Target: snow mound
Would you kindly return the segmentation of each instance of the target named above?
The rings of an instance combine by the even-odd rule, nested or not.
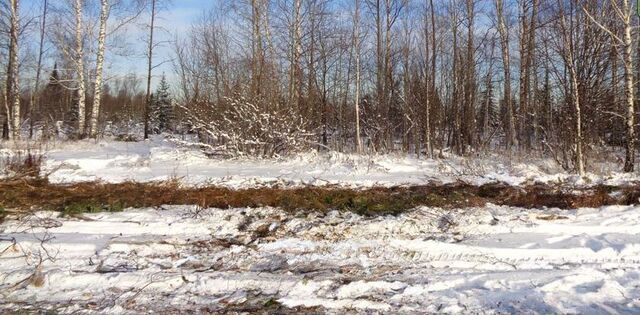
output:
[[[120,213],[87,214],[79,218],[65,218],[51,212],[41,212],[18,220],[10,218],[0,225],[0,292],[3,301],[0,310],[32,309],[71,313],[81,310],[89,313],[196,312],[247,311],[277,306],[298,309],[317,308],[330,313],[522,313],[533,314],[566,313],[595,314],[605,313],[636,314],[640,311],[640,207],[621,206],[563,211],[555,209],[531,210],[489,205],[485,207],[460,210],[419,208],[398,216],[366,217],[344,212],[316,213],[294,215],[275,208],[239,209],[204,209],[193,206],[171,206],[155,209],[130,209]]]

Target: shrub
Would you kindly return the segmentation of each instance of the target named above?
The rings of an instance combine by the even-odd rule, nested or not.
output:
[[[16,153],[4,157],[0,164],[4,170],[5,174],[11,177],[23,177],[27,176],[32,177],[40,177],[42,165],[44,159],[43,155],[27,150],[26,152],[22,151],[16,151]]]
[[[85,200],[81,201],[75,202],[65,206],[62,210],[63,215],[67,216],[71,216],[86,213],[113,212],[119,212],[123,211],[125,207],[122,203],[118,202],[111,204],[107,205],[93,200]]]
[[[267,157],[272,157],[284,155],[305,149],[309,142],[307,138],[311,136],[306,130],[307,123],[301,116],[296,114],[288,107],[275,104],[255,103],[240,97],[226,98],[224,102],[214,104],[210,103],[198,104],[191,107],[180,107],[184,110],[185,122],[192,130],[198,134],[199,145],[210,155],[222,155],[232,157],[244,156]]]

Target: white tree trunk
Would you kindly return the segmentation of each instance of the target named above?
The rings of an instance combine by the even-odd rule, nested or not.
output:
[[[430,78],[431,82],[430,87],[427,93],[427,99],[431,101],[432,97],[435,101],[436,93],[436,75],[437,55],[436,28],[435,9],[434,5],[433,0],[429,0],[430,13],[431,19],[431,74]],[[430,109],[431,105],[429,101],[427,104],[427,113],[425,129],[426,129],[426,148],[429,158],[434,158],[433,149],[433,144],[431,127],[430,122],[431,111]],[[426,37],[424,41],[428,41]]]
[[[8,72],[10,73],[11,80],[10,80],[8,89],[10,97],[9,99],[12,105],[11,120],[11,133],[14,140],[20,139],[20,124],[21,120],[20,113],[20,97],[19,74],[18,44],[19,28],[19,0],[10,0],[11,21],[10,32],[10,48],[9,57],[10,59]]]
[[[302,53],[301,39],[302,35],[302,23],[301,0],[294,0],[293,7],[293,23],[291,31],[291,42],[290,79],[289,95],[290,99],[290,105],[293,105],[297,110],[299,106],[300,90],[300,86],[302,79],[301,77],[300,60]]]
[[[578,87],[576,68],[574,67],[573,54],[572,52],[568,54],[571,56],[568,61],[571,62],[570,71],[571,80],[573,93],[573,97],[574,107],[576,115],[576,123],[575,121],[576,135],[575,143],[576,151],[576,169],[579,175],[584,175],[585,173],[584,161],[583,148],[582,142],[583,142],[582,130],[581,109]]]
[[[98,130],[98,120],[99,116],[103,81],[103,71],[105,51],[106,34],[107,22],[109,14],[109,0],[101,0],[101,7],[100,22],[98,42],[98,47],[96,63],[96,73],[94,89],[94,94],[92,112],[90,124],[90,132],[89,134],[91,138],[96,138]]]
[[[75,0],[74,6],[75,20],[75,39],[76,43],[74,58],[74,62],[76,67],[77,83],[78,105],[78,124],[77,135],[81,138],[85,135],[86,127],[85,117],[86,117],[85,111],[86,105],[86,92],[84,72],[83,32],[83,0]]]
[[[633,66],[633,55],[632,50],[633,46],[632,39],[632,24],[633,8],[629,0],[623,0],[621,7],[616,0],[612,2],[613,12],[621,19],[624,26],[624,33],[622,38],[611,30],[599,22],[583,7],[583,12],[599,27],[606,32],[610,34],[614,41],[623,46],[623,58],[625,77],[625,96],[627,108],[626,119],[626,135],[627,139],[625,163],[624,168],[625,172],[634,172],[635,148],[635,142],[636,140],[634,127],[635,123],[634,84]]]
[[[506,20],[504,14],[504,5],[502,0],[496,0],[495,3],[498,21],[498,28],[500,35],[502,52],[502,56],[504,68],[504,97],[507,114],[507,124],[506,137],[507,147],[510,148],[514,145],[517,145],[517,141],[515,135],[515,128],[511,96],[511,85],[510,64],[509,41],[509,36],[506,24]]]
[[[627,109],[626,122],[627,144],[624,171],[627,172],[634,172],[635,148],[635,134],[634,127],[635,123],[634,88],[633,61],[632,46],[632,27],[631,23],[632,9],[629,0],[624,0],[623,2],[624,38],[623,36],[625,79],[625,92]]]
[[[356,144],[358,153],[362,153],[363,150],[360,132],[360,108],[359,104],[360,92],[360,74],[361,76],[360,62],[360,0],[355,0],[354,32],[354,48],[356,73],[355,92],[355,115],[356,137]]]
[[[563,9],[560,13],[559,21],[562,33],[562,48],[566,66],[570,76],[572,97],[576,117],[575,122],[575,132],[576,132],[574,141],[575,149],[575,169],[579,175],[584,175],[585,171],[584,163],[583,146],[581,111],[581,107],[579,90],[576,65],[574,46],[571,32],[573,31],[568,28]],[[558,5],[562,8],[562,4],[560,0],[558,0]]]
[[[152,65],[153,59],[154,35],[155,24],[156,8],[156,0],[151,0],[151,10],[150,27],[148,49],[147,54],[148,52],[147,85],[146,90],[144,120],[144,138],[145,140],[149,138],[149,125],[151,106],[151,84],[153,64]]]
[[[42,17],[40,25],[40,33],[38,55],[36,68],[36,72],[35,85],[31,94],[31,103],[29,107],[29,122],[30,120],[29,138],[33,138],[34,134],[34,125],[35,121],[34,116],[35,109],[34,107],[39,105],[39,100],[40,80],[41,76],[42,64],[44,52],[44,43],[46,35],[46,27],[48,7],[48,0],[43,0],[43,6]]]

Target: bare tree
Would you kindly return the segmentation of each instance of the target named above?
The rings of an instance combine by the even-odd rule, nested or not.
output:
[[[7,81],[6,86],[7,90],[6,95],[9,104],[11,104],[11,110],[8,116],[10,117],[10,132],[11,136],[14,140],[18,140],[20,137],[20,126],[21,122],[20,111],[20,96],[19,73],[19,60],[18,56],[19,50],[19,4],[19,0],[10,0],[10,34],[9,57],[9,63],[7,69]]]
[[[86,117],[86,91],[84,58],[83,33],[83,10],[84,0],[75,0],[74,4],[75,22],[75,52],[73,56],[73,64],[74,62],[77,77],[76,81],[77,105],[78,126],[77,133],[81,139],[86,133],[86,125],[85,121]]]
[[[35,107],[39,103],[40,81],[41,76],[42,64],[44,53],[44,44],[46,32],[46,26],[48,10],[48,0],[43,0],[43,7],[41,19],[40,24],[39,45],[37,59],[35,84],[33,91],[31,91],[31,98],[29,110],[29,120],[30,124],[29,133],[29,137],[33,138],[34,134],[35,114]]]
[[[557,0],[558,6],[558,22],[560,30],[561,40],[561,51],[567,68],[569,73],[571,97],[575,113],[575,136],[574,140],[575,152],[575,169],[579,175],[584,175],[585,171],[584,163],[583,144],[581,102],[578,81],[578,72],[576,64],[575,49],[575,45],[572,36],[572,31],[569,27],[565,15],[564,3],[560,0]]]
[[[504,5],[503,0],[495,0],[495,4],[498,23],[498,29],[500,36],[500,41],[502,50],[502,54],[504,77],[504,101],[506,112],[506,125],[505,127],[506,143],[507,148],[511,148],[515,144],[517,145],[516,135],[513,114],[513,108],[511,96],[511,75],[510,62],[509,35],[506,23],[506,19],[504,11]]]
[[[435,9],[433,0],[429,0],[431,28],[431,66],[430,85],[428,91],[427,99],[432,100],[436,97],[436,72],[437,58],[436,49],[437,45],[436,38],[436,30]],[[428,157],[433,159],[433,150],[431,124],[430,122],[431,118],[431,107],[433,102],[427,102],[427,113],[425,129],[426,147]],[[429,41],[426,37],[424,41]]]
[[[612,31],[593,17],[585,7],[582,8],[586,15],[599,27],[609,34],[623,49],[623,60],[625,84],[625,101],[627,110],[626,115],[626,150],[624,172],[634,172],[635,148],[635,143],[636,139],[635,132],[634,76],[633,73],[634,65],[633,61],[632,24],[633,9],[630,0],[611,0],[611,6],[616,16],[622,21],[623,27],[623,33],[622,37]]]
[[[154,36],[155,23],[156,15],[156,8],[157,0],[150,0],[151,2],[150,24],[149,29],[149,38],[147,54],[147,67],[147,81],[145,101],[144,122],[144,139],[149,139],[149,124],[151,104],[151,84],[153,65]]]
[[[466,146],[474,147],[475,115],[476,93],[477,84],[476,81],[476,64],[475,52],[476,48],[474,44],[475,28],[474,22],[475,14],[475,0],[466,0],[467,28],[468,37],[467,42],[467,50],[465,68],[466,79],[465,82],[465,102],[463,122],[463,153],[466,149]]]
[[[353,40],[355,59],[355,72],[356,70],[355,79],[355,103],[354,101],[355,109],[355,115],[356,137],[356,146],[358,154],[363,152],[363,151],[360,127],[360,108],[361,68],[360,62],[361,54],[360,48],[361,44],[360,23],[360,0],[354,0],[355,4],[355,11],[353,24],[354,24]]]
[[[100,20],[96,65],[93,100],[92,114],[91,116],[89,136],[96,139],[98,130],[98,122],[99,118],[102,93],[103,79],[103,72],[106,40],[107,24],[110,11],[109,0],[101,0]]]
[[[302,54],[302,46],[301,42],[302,38],[302,0],[294,0],[293,5],[293,14],[291,31],[290,64],[289,89],[289,102],[291,106],[298,107],[300,106],[300,102],[302,78],[302,70],[300,65]]]

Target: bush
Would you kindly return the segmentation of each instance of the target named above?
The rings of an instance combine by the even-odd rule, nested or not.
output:
[[[123,142],[138,142],[140,141],[136,135],[130,134],[119,134],[114,137],[115,142],[116,141]]]
[[[125,208],[122,203],[118,202],[111,204],[107,205],[93,200],[86,200],[82,201],[75,202],[65,206],[62,210],[63,215],[67,216],[71,216],[86,213],[114,212],[121,212]]]
[[[5,174],[11,177],[22,177],[26,176],[33,177],[39,177],[41,173],[41,169],[44,158],[40,153],[34,153],[29,150],[25,151],[17,151],[15,154],[11,154],[3,158],[0,164],[4,170]]]
[[[312,135],[306,131],[307,122],[301,116],[296,114],[286,106],[277,106],[273,104],[254,103],[241,97],[228,98],[220,104],[205,103],[187,107],[182,107],[187,125],[198,134],[199,145],[212,155],[222,155],[230,157],[244,156],[267,157],[274,157],[288,154],[305,149],[309,143],[308,138]]]

